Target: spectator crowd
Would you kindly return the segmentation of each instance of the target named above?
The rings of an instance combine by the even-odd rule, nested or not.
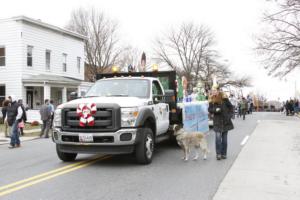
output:
[[[287,100],[287,101],[282,103],[282,109],[281,111],[286,114],[286,116],[297,114],[298,114],[300,109],[299,106],[299,100],[297,99],[289,99],[291,100]]]
[[[17,100],[13,94],[3,101],[2,107],[2,111],[1,109],[4,125],[4,131],[5,137],[10,138],[10,143],[9,148],[11,149],[16,148],[21,146],[19,137],[24,135],[24,130],[25,124],[27,120],[27,113],[26,115],[27,108],[23,104],[22,99]],[[54,109],[53,101],[46,99],[44,105],[40,109],[40,113],[41,119],[43,123],[41,129],[40,137],[49,138],[49,131],[52,127],[53,120],[54,114]]]

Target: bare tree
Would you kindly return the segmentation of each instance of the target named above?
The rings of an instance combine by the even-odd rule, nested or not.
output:
[[[229,69],[229,67],[219,63],[220,57],[218,53],[214,48],[215,40],[211,30],[204,26],[197,26],[192,23],[188,24],[182,24],[178,30],[173,29],[162,37],[156,40],[156,47],[155,51],[159,62],[163,62],[180,74],[185,76],[190,84],[190,88],[196,86],[199,81],[204,84],[205,89],[209,90],[212,85],[212,81],[215,75],[221,84],[225,85],[234,85],[239,87],[250,86],[250,78],[246,77],[239,79],[233,78],[233,74]]]
[[[139,70],[140,72],[140,61],[142,53],[142,51],[135,47],[129,46],[125,48],[124,49],[121,55],[118,63],[121,67],[125,69],[126,68],[130,65],[131,65],[134,70]],[[128,69],[124,70],[126,71]]]
[[[87,78],[91,81],[94,81],[94,78],[97,73],[101,72],[108,67],[110,67],[119,61],[120,55],[122,51],[118,44],[119,43],[117,31],[118,29],[118,24],[114,21],[105,16],[102,12],[98,12],[93,8],[87,9],[83,8],[79,8],[72,11],[71,18],[66,27],[66,28],[70,30],[86,36],[88,38],[85,42],[85,53],[87,68],[89,77]]]
[[[213,78],[216,77],[218,81],[228,78],[230,74],[228,67],[224,65],[217,61],[219,57],[218,53],[213,51],[212,51],[204,57],[201,62],[200,65],[201,68],[199,68],[195,77],[195,82],[197,82],[200,80],[203,84],[204,82],[204,87],[207,91],[208,90],[212,87],[213,82]]]
[[[265,14],[264,21],[267,29],[265,33],[258,37],[258,44],[256,49],[259,55],[261,55],[263,59],[262,63],[267,70],[269,75],[282,78],[289,73],[300,66],[300,23],[299,19],[300,15],[300,0],[282,0],[280,1],[276,1],[279,7],[279,11],[271,14]]]
[[[213,82],[212,83],[213,77],[217,77],[216,78],[220,87],[232,86],[238,88],[248,87],[251,86],[251,77],[247,76],[240,77],[236,77],[232,71],[230,70],[229,65],[222,63],[218,61],[219,57],[216,53],[212,54],[208,54],[204,59],[203,67],[202,68],[199,72],[196,80],[198,81],[200,80],[203,84],[204,82],[204,88],[209,91],[212,86]]]
[[[197,26],[191,22],[187,24],[183,23],[178,30],[172,29],[169,33],[165,34],[163,38],[157,38],[156,43],[156,47],[155,51],[157,55],[157,61],[165,63],[173,69],[182,73],[186,77],[189,82],[193,81],[193,72],[197,78],[197,76],[202,67],[202,60],[205,56],[206,53],[210,51],[214,43],[214,38],[212,32],[207,27],[203,26]]]

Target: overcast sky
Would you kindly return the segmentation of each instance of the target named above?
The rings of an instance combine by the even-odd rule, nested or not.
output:
[[[253,51],[254,45],[254,35],[260,32],[262,24],[260,22],[264,10],[270,9],[270,4],[262,0],[158,0],[63,0],[53,0],[49,1],[35,0],[18,1],[18,0],[1,1],[1,7],[0,18],[8,18],[19,15],[25,15],[32,18],[39,19],[47,23],[62,27],[66,24],[70,16],[71,10],[81,6],[85,7],[94,6],[98,9],[102,10],[108,16],[119,21],[122,40],[144,51],[150,56],[153,46],[153,40],[162,33],[172,26],[180,25],[183,22],[194,22],[198,24],[204,24],[210,27],[215,34],[217,42],[217,48],[221,53],[225,60],[231,65],[231,69],[239,76],[245,75],[249,75],[253,77],[253,88],[247,89],[246,92],[253,91],[266,95],[270,99],[276,99],[284,100],[294,96],[295,92],[295,75],[290,76],[281,81],[267,76],[266,71],[262,69],[257,57]],[[300,80],[296,83],[300,86]]]

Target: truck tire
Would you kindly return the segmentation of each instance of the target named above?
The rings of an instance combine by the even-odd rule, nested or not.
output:
[[[154,142],[153,133],[151,129],[149,128],[144,128],[141,132],[141,139],[139,143],[136,146],[135,152],[136,160],[139,164],[150,164],[152,161],[153,154],[154,148]]]
[[[60,145],[56,144],[56,151],[59,158],[61,160],[65,162],[75,161],[74,160],[76,159],[77,153],[68,153],[62,152],[59,150],[59,146]]]

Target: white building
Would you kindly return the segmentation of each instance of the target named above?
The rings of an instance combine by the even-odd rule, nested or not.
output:
[[[67,101],[68,95],[74,91],[81,93],[79,86],[84,79],[84,44],[85,36],[45,23],[39,20],[35,20],[24,16],[13,17],[13,18],[0,20],[0,104],[4,97],[13,94],[19,99],[23,99],[23,102],[28,104],[31,109],[39,108],[43,103],[45,99],[52,99],[56,105]]]

